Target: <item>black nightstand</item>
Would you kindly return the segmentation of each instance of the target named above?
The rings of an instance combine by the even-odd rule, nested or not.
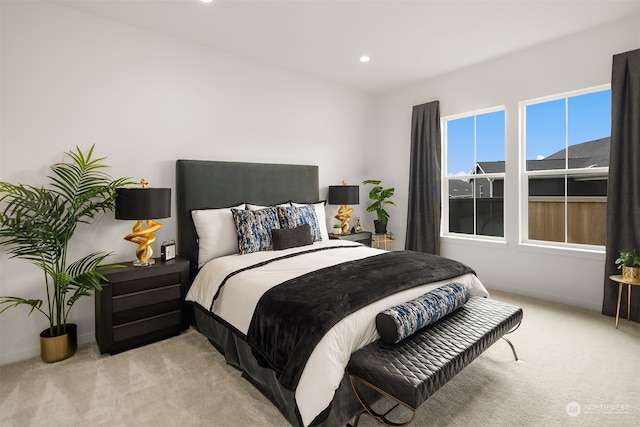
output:
[[[357,242],[363,244],[367,246],[371,246],[372,238],[372,233],[367,231],[358,232],[354,233],[339,235],[329,234],[329,238],[332,239],[348,240]]]
[[[95,336],[101,353],[116,353],[144,345],[179,334],[188,327],[189,320],[183,303],[189,279],[189,261],[179,258],[162,263],[158,258],[155,264],[147,267],[134,267],[131,262],[123,264],[125,268],[115,268],[102,272],[109,281],[102,290],[95,293]]]

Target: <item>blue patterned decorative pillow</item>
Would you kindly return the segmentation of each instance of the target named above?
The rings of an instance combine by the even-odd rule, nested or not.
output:
[[[325,210],[326,200],[316,202],[312,203],[303,203],[291,202],[291,206],[295,207],[308,206],[312,206],[315,211],[318,224],[323,241],[328,241],[329,237],[326,222],[325,214]]]
[[[383,341],[388,344],[394,344],[401,341],[426,325],[433,323],[465,304],[471,295],[468,288],[458,283],[450,283],[412,300],[383,311],[376,316],[376,327]]]
[[[279,228],[279,223],[276,208],[268,208],[259,210],[245,210],[231,209],[237,233],[239,254],[246,254],[254,252],[270,250],[273,248],[272,237],[272,229]]]
[[[281,228],[292,229],[304,224],[309,224],[311,231],[313,242],[322,241],[322,234],[318,222],[314,206],[310,205],[294,207],[278,207],[277,210]]]

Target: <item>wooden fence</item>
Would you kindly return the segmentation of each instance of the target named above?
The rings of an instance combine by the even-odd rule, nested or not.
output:
[[[566,204],[568,229],[567,242],[580,244],[599,245],[605,245],[606,219],[606,197],[569,197]],[[549,196],[529,197],[529,239],[556,242],[565,242],[565,201],[563,197]],[[504,226],[503,215],[504,209],[503,198],[476,198],[476,235],[504,236]],[[459,199],[449,199],[449,231],[455,233],[474,234],[474,211],[472,198],[461,198]]]
[[[569,197],[566,204],[567,216],[567,242],[572,243],[595,245],[604,245],[606,232],[606,197]],[[529,239],[546,241],[565,242],[565,237],[564,219],[565,215],[565,201],[563,197],[529,197]]]

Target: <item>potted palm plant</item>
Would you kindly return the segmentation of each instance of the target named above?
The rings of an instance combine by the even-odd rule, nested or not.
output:
[[[376,234],[383,234],[387,232],[387,224],[389,219],[389,215],[385,208],[388,205],[396,205],[393,201],[389,200],[394,193],[395,188],[383,188],[381,185],[381,180],[367,180],[363,181],[363,185],[373,185],[369,193],[369,199],[373,201],[367,208],[367,212],[375,212],[377,217],[374,221],[374,226]]]
[[[47,300],[8,296],[0,297],[0,314],[11,307],[26,305],[30,307],[29,315],[36,310],[48,318],[49,326],[40,334],[41,356],[46,363],[65,359],[74,354],[77,346],[76,325],[67,323],[70,310],[79,298],[91,295],[94,290],[101,289],[101,281],[107,281],[100,271],[113,266],[101,265],[109,253],[96,251],[74,261],[67,260],[68,246],[79,223],[89,223],[96,215],[113,209],[116,195],[115,189],[130,182],[125,178],[113,180],[104,170],[107,166],[101,162],[105,158],[93,158],[93,145],[85,154],[78,148],[65,154],[72,160],[66,163],[56,163],[51,167],[50,188],[0,182],[0,245],[6,246],[10,258],[20,258],[28,261],[40,269],[44,275],[43,283]]]
[[[624,249],[619,252],[619,257],[614,261],[618,266],[617,268],[622,270],[622,276],[623,280],[636,283],[640,283],[640,250],[634,249]]]

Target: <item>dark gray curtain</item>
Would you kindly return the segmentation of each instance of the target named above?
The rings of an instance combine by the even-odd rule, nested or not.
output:
[[[612,112],[610,157],[607,200],[607,224],[603,314],[615,316],[617,304],[617,286],[608,279],[609,275],[620,274],[614,263],[620,249],[629,248],[640,248],[640,49],[613,56],[611,88],[611,104]],[[634,287],[635,292],[632,291],[631,312],[631,319],[640,323],[640,288]],[[627,317],[627,285],[624,286],[620,311],[620,317]]]
[[[439,100],[420,105],[414,106],[412,116],[410,172],[409,187],[407,229],[405,245],[404,249],[435,254],[440,254],[440,225],[441,209],[440,205],[441,191],[441,142]]]

